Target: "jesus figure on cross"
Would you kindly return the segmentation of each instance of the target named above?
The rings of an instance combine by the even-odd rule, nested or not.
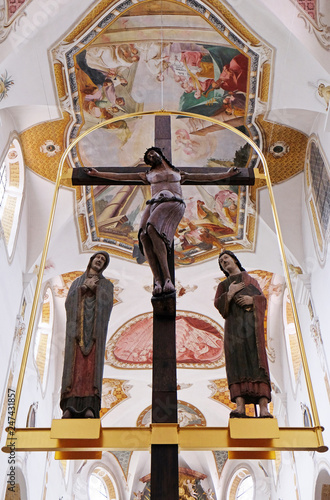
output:
[[[154,283],[153,296],[175,292],[175,287],[171,279],[168,262],[168,252],[171,248],[175,232],[185,210],[185,205],[182,195],[181,185],[187,181],[217,181],[237,175],[239,171],[235,166],[221,173],[190,173],[178,169],[171,164],[158,147],[150,147],[144,155],[144,162],[151,167],[147,172],[128,173],[100,172],[93,168],[84,169],[86,173],[91,176],[104,178],[115,181],[139,181],[150,185],[152,198],[147,201],[147,205],[142,215],[138,236],[140,248],[146,257],[154,277]]]

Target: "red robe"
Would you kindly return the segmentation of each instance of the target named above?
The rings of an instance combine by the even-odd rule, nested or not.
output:
[[[220,87],[225,90],[233,92],[236,91],[246,92],[247,90],[248,64],[248,60],[246,56],[239,54],[232,59],[229,64],[225,65],[219,79],[221,83]]]
[[[215,306],[225,319],[225,333],[224,340],[227,378],[231,399],[234,403],[237,397],[243,397],[246,404],[257,404],[261,397],[266,397],[270,402],[271,398],[271,390],[268,363],[265,345],[264,328],[264,318],[266,307],[266,299],[261,290],[257,281],[250,276],[245,271],[237,275],[231,276],[219,284],[214,301]],[[246,287],[237,294],[253,296],[253,305],[241,307],[235,301],[235,295],[229,303],[227,296],[229,287],[233,281],[237,283],[243,281]]]

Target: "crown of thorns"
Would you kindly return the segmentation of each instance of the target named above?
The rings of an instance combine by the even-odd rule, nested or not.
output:
[[[179,171],[165,156],[162,150],[163,149],[157,148],[159,147],[152,146],[147,149],[144,155],[144,161],[147,165],[151,165],[151,163],[149,159],[148,158],[148,154],[150,151],[154,151],[158,153],[174,171]]]

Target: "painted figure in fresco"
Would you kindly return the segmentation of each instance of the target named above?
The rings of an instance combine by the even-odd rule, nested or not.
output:
[[[171,293],[175,291],[170,275],[167,258],[167,252],[170,251],[176,229],[185,211],[185,205],[182,195],[181,184],[188,180],[196,181],[217,180],[230,177],[238,173],[236,167],[229,168],[226,172],[219,174],[211,173],[197,174],[180,171],[167,160],[159,148],[153,147],[147,150],[144,157],[145,163],[151,167],[149,171],[136,173],[125,173],[99,172],[95,169],[85,169],[88,174],[92,176],[107,178],[113,180],[134,180],[143,182],[150,185],[152,198],[148,201],[141,220],[138,237],[141,250],[147,258],[154,277],[154,286],[153,295],[157,296],[163,293]]]
[[[113,304],[113,284],[105,278],[102,273],[109,263],[110,258],[107,252],[101,251],[94,254],[90,259],[87,269],[84,274],[73,282],[69,290],[65,304],[67,317],[65,352],[60,405],[63,412],[63,418],[99,418],[99,413],[101,406],[102,382],[104,362],[105,346],[109,319]]]
[[[237,50],[229,47],[203,45],[204,52],[182,52],[181,61],[186,70],[187,74],[182,75],[182,70],[177,74],[174,75],[174,80],[179,83],[184,90],[179,103],[179,109],[186,111],[193,112],[207,116],[217,116],[221,111],[238,116],[243,116],[245,108],[245,94],[247,90],[248,68],[248,60],[246,56],[242,54]],[[173,70],[175,73],[175,66]]]
[[[228,278],[220,283],[217,290],[214,303],[219,312],[225,319],[225,335],[224,340],[227,377],[231,400],[236,403],[237,408],[230,413],[230,417],[246,417],[245,404],[258,404],[260,409],[260,417],[267,418],[273,418],[268,409],[268,404],[271,399],[271,391],[269,371],[264,336],[264,318],[266,307],[266,299],[261,290],[257,281],[246,272],[233,252],[229,251],[222,251],[219,257],[220,268]]]
[[[117,114],[128,113],[137,111],[137,104],[131,96],[127,89],[128,85],[129,71],[129,67],[118,67],[98,69],[98,66],[92,67],[88,66],[86,58],[87,56],[86,49],[77,55],[76,60],[76,74],[78,87],[82,97],[82,107],[84,111],[94,118],[107,120],[112,118]],[[107,128],[115,128],[122,127],[124,122],[121,121],[107,126]]]

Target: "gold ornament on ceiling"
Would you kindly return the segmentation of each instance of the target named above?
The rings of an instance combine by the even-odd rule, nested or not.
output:
[[[26,166],[39,175],[55,183],[58,170],[60,158],[60,154],[57,154],[56,147],[63,151],[66,147],[63,140],[66,136],[65,132],[70,121],[70,115],[66,112],[62,114],[64,119],[41,123],[26,130],[20,134],[20,139],[24,158]],[[44,151],[48,146],[55,154],[51,156]],[[67,172],[68,166],[66,163],[64,166],[63,173]]]
[[[100,413],[100,418],[104,417],[106,414],[119,404],[127,399],[131,397],[129,393],[133,386],[128,383],[128,380],[115,379],[109,378],[103,378],[102,387],[102,405]]]
[[[0,78],[0,101],[2,101],[8,94],[8,92],[11,86],[14,85],[14,80],[12,80],[10,76],[8,76],[7,70],[6,72],[1,75]]]
[[[287,154],[290,150],[290,148],[288,144],[284,141],[276,141],[276,142],[272,144],[269,148],[269,152],[273,155],[274,158],[280,158]]]
[[[268,63],[264,63],[262,67],[261,73],[260,94],[260,100],[264,102],[268,101],[270,87],[271,77],[271,65]]]
[[[210,399],[211,399],[219,403],[224,405],[230,409],[234,409],[236,405],[230,401],[230,395],[226,377],[221,379],[209,380],[210,384],[208,387],[211,391]],[[247,416],[254,417],[255,413],[254,412],[254,405],[246,405],[246,412]],[[270,411],[273,412],[273,403],[270,403]]]
[[[305,160],[308,138],[305,134],[293,128],[289,127],[265,120],[260,114],[257,118],[258,125],[263,133],[264,144],[263,149],[267,162],[272,184],[276,184],[290,178],[304,170]],[[285,144],[285,154],[280,156],[274,156],[273,149],[280,144]],[[259,180],[259,186],[264,185]]]
[[[47,157],[52,157],[54,156],[61,151],[61,147],[59,145],[55,144],[53,140],[49,139],[51,140],[46,140],[45,143],[40,146],[40,151],[45,154],[46,154]]]

